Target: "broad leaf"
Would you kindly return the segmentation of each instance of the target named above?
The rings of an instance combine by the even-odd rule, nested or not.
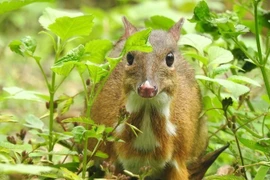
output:
[[[53,65],[55,66],[59,66],[66,62],[73,61],[79,61],[84,54],[85,50],[84,46],[81,43],[80,45],[75,48],[74,48],[67,53],[67,55],[66,55],[60,59],[56,61],[57,62]]]
[[[232,81],[221,79],[215,79],[215,83],[216,82],[225,88],[225,90],[232,94],[235,97],[239,97],[239,96],[244,94],[250,91],[250,89],[246,86],[232,82]]]
[[[227,72],[231,69],[237,69],[242,70],[241,68],[235,65],[231,64],[222,64],[217,67],[213,69],[213,75],[211,76],[215,77],[217,75],[223,74]]]
[[[209,60],[205,57],[196,53],[192,52],[186,52],[188,53],[184,53],[183,56],[188,57],[194,58],[194,59],[198,60],[205,65],[207,65],[208,61]]]
[[[105,153],[101,151],[97,151],[95,154],[96,157],[99,157],[105,159],[109,157],[108,154]]]
[[[26,174],[37,175],[45,177],[58,178],[57,176],[57,172],[58,170],[54,168],[46,166],[31,165],[19,164],[12,165],[10,164],[1,164],[0,162],[0,175],[1,173],[8,174]]]
[[[81,16],[84,14],[80,12],[69,11],[65,10],[58,10],[50,8],[46,8],[42,15],[39,19],[39,23],[44,27],[42,28],[49,30],[48,28],[50,24],[53,24],[57,18],[66,16],[71,17],[76,17]]]
[[[73,122],[88,124],[93,125],[94,123],[94,121],[89,119],[85,117],[74,117],[72,118],[68,118],[61,121],[61,122],[66,123],[75,123]]]
[[[71,50],[63,57],[56,62],[51,68],[54,72],[60,75],[67,76],[71,71],[74,67],[77,61],[78,63],[82,58],[84,54],[85,50],[83,45],[79,45],[79,46]]]
[[[26,36],[24,37],[20,40],[15,40],[10,43],[9,46],[12,51],[23,56],[32,56],[34,53],[37,45],[36,44],[36,40],[34,39],[30,36]]]
[[[82,142],[83,138],[84,140],[84,135],[87,130],[82,126],[77,126],[72,129],[72,133],[74,138],[74,141],[78,143]]]
[[[41,2],[52,2],[55,0],[19,0],[21,1],[15,0],[3,0],[0,4],[0,14],[1,14],[11,11],[15,10],[32,3]]]
[[[62,174],[62,175],[65,179],[76,180],[83,180],[83,178],[82,178],[75,173],[67,169],[67,168],[62,167],[61,166],[60,171]]]
[[[64,41],[70,38],[80,36],[85,36],[89,35],[92,30],[93,24],[93,16],[91,15],[83,15],[85,16],[71,17],[66,17],[68,16],[57,18],[54,23],[49,25],[48,27],[49,29],[50,30],[57,35]]]
[[[52,66],[51,68],[56,74],[64,76],[68,76],[76,64],[78,62],[74,61],[66,61],[68,62],[60,63],[62,64]]]
[[[183,35],[180,40],[180,45],[187,45],[192,47],[196,49],[201,57],[204,53],[203,54],[204,50],[204,49],[212,43],[212,40],[210,38],[196,34],[185,34],[187,35]]]
[[[95,128],[94,126],[91,130],[87,130],[85,133],[85,136],[87,139],[92,138],[96,139],[101,140],[103,136],[102,134],[96,132]]]
[[[245,146],[253,150],[256,150],[261,151],[265,153],[269,153],[269,147],[260,145],[260,144],[255,141],[248,139],[244,139],[246,138],[239,137],[239,141]]]
[[[161,29],[168,30],[176,23],[173,20],[163,16],[157,15],[156,16],[152,16],[150,19],[150,20],[145,21],[145,23],[146,27],[150,27],[154,29]]]
[[[12,150],[8,150],[4,148],[0,147],[0,162],[5,163],[10,163],[14,164],[16,163],[13,157],[10,155],[11,151],[13,152]]]
[[[89,55],[88,58],[89,58],[88,60],[94,63],[95,63],[99,64],[104,62],[105,58],[105,57],[108,52],[112,47],[113,46],[111,42],[108,40],[95,40],[88,42],[85,46],[85,52]]]
[[[43,121],[40,120],[40,119],[33,115],[28,115],[26,118],[26,124],[25,122],[24,126],[35,129],[40,129],[38,130],[44,131],[44,125]]]
[[[201,80],[212,81],[210,82],[215,82],[224,87],[226,91],[227,91],[233,95],[233,96],[237,98],[238,97],[241,95],[246,93],[249,92],[250,89],[246,86],[239,84],[233,82],[228,80],[222,79],[216,79],[218,78],[213,79],[205,76],[199,75],[197,75],[196,78]]]
[[[152,51],[152,49],[151,45],[148,44],[148,38],[152,30],[153,29],[148,28],[148,29],[143,30],[135,33],[129,37],[125,43],[125,45],[122,53],[124,53],[124,54],[131,51],[135,51],[150,52]]]
[[[74,172],[76,172],[77,171],[80,164],[80,162],[78,162],[72,161],[74,162],[70,162],[62,164],[63,163],[53,165],[53,167],[60,168],[65,168]]]
[[[193,19],[196,20],[205,21],[209,20],[211,16],[210,15],[210,10],[206,2],[204,1],[200,1],[196,6],[194,9],[194,15]]]
[[[99,83],[101,80],[103,78],[108,75],[108,70],[103,67],[102,65],[96,64],[89,62],[86,63],[88,69],[91,81],[95,84]]]
[[[227,63],[233,60],[233,56],[231,52],[227,50],[217,46],[211,46],[210,48],[209,46],[208,53],[209,59],[210,63],[209,61],[209,66],[213,66],[216,67],[221,64]]]
[[[70,108],[74,101],[73,102],[73,97],[68,97],[64,102],[63,109],[62,107],[61,114],[62,114],[66,113]]]
[[[122,59],[122,56],[121,56],[117,58],[106,57],[107,61],[109,62],[110,70],[111,72],[113,70]]]
[[[265,177],[270,168],[270,167],[264,166],[260,166],[258,171],[257,172],[257,173],[254,179],[252,180],[261,180],[265,179]]]
[[[16,123],[19,122],[13,119],[13,116],[10,115],[0,114],[0,123],[6,122],[5,123],[7,122],[12,123]]]
[[[246,179],[240,176],[228,175],[220,176],[222,175],[213,175],[211,176],[206,177],[203,179],[208,180],[244,180]]]
[[[18,145],[20,144],[14,144],[7,142],[0,142],[0,146],[2,150],[2,148],[9,150],[10,151],[21,153],[24,151],[29,152],[31,152],[33,150],[32,147],[32,145],[28,144]]]
[[[10,94],[10,96],[4,98],[10,99],[27,100],[42,102],[50,100],[48,99],[50,98],[46,95],[36,92],[32,91],[28,91],[17,87],[5,87],[2,89]]]
[[[233,75],[228,78],[228,79],[235,82],[243,84],[250,84],[260,87],[261,85],[256,81],[249,78],[245,76],[235,75]]]
[[[105,125],[98,125],[96,131],[97,134],[102,134],[105,130],[106,126],[105,128]]]

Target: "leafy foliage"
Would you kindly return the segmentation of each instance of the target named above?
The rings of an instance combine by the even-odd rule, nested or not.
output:
[[[11,11],[15,10],[32,3],[37,2],[51,2],[54,0],[24,0],[18,1],[12,0],[14,1],[3,0],[2,2],[1,0],[0,7],[0,14],[3,14],[8,12]]]

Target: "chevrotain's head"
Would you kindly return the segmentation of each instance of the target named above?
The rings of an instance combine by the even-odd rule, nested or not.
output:
[[[133,91],[143,98],[152,98],[163,92],[171,96],[174,92],[176,81],[176,70],[179,65],[181,60],[181,56],[178,50],[177,42],[178,42],[180,35],[180,30],[183,23],[183,19],[180,19],[169,31],[157,30],[153,30],[149,37],[149,41],[152,46],[153,51],[149,53],[141,52],[137,51],[127,52],[123,60],[126,64],[125,67],[124,88],[126,95]],[[125,26],[125,33],[124,38],[127,38],[138,30],[129,22],[123,17],[123,21]]]

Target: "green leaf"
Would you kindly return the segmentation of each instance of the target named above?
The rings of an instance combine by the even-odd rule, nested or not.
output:
[[[164,16],[156,15],[157,16],[152,16],[150,19],[145,21],[145,25],[146,27],[150,27],[154,29],[161,29],[168,30],[176,23],[173,20]]]
[[[85,133],[85,136],[88,140],[90,138],[94,138],[100,140],[102,139],[103,135],[102,134],[98,134],[94,128],[95,128],[94,126],[91,130],[87,130]]]
[[[96,130],[96,134],[102,134],[105,130],[106,126],[105,128],[105,125],[98,125]]]
[[[51,68],[54,72],[60,75],[67,76],[69,74],[76,64],[78,62],[81,60],[84,54],[85,50],[84,46],[80,44],[79,46],[71,50],[63,57],[56,62]]]
[[[224,87],[226,91],[227,91],[233,95],[235,97],[239,97],[239,96],[244,94],[250,91],[250,89],[246,86],[232,82],[232,81],[221,79],[215,79],[215,83],[216,82]]]
[[[231,76],[227,79],[237,83],[250,84],[260,87],[262,86],[257,82],[245,76],[235,75],[233,75]]]
[[[14,152],[12,150],[8,150],[4,148],[0,147],[0,162],[5,163],[10,163],[14,164],[16,163],[14,159],[13,158],[10,153],[12,152],[10,151]]]
[[[57,172],[58,170],[54,168],[46,166],[31,165],[19,164],[12,165],[10,164],[4,164],[0,163],[0,175],[1,173],[8,174],[26,174],[37,175],[45,177],[58,178],[57,176]]]
[[[12,51],[23,56],[28,56],[32,57],[35,51],[37,45],[36,44],[36,40],[30,36],[26,36],[24,37],[20,40],[15,40],[10,43],[9,46],[11,50]]]
[[[67,112],[70,108],[73,103],[74,103],[73,98],[74,97],[69,97],[65,102],[65,103],[62,110],[61,109],[61,114],[63,114]]]
[[[2,142],[4,141],[0,142],[0,147],[6,149],[7,149],[14,152],[21,153],[24,151],[29,152],[31,152],[33,150],[31,145],[29,144],[21,144],[23,145],[8,143],[10,142]]]
[[[53,24],[57,18],[66,16],[71,17],[76,17],[81,16],[84,14],[80,12],[79,12],[63,10],[59,10],[50,8],[46,8],[44,12],[43,11],[43,15],[39,18],[39,22],[43,28],[49,30],[48,28],[50,24]]]
[[[231,52],[223,48],[216,46],[211,46],[211,48],[210,46],[208,50],[209,62],[209,66],[213,66],[216,67],[221,64],[227,63],[233,60],[233,56]]]
[[[38,130],[44,131],[44,125],[43,121],[40,120],[40,119],[33,115],[28,115],[26,118],[26,124],[24,124],[24,126],[35,129],[40,129]]]
[[[188,57],[194,58],[194,59],[198,60],[205,65],[207,65],[208,61],[208,59],[207,58],[196,53],[190,52],[186,52],[188,53],[184,53],[183,56]]]
[[[60,171],[62,174],[62,175],[65,179],[76,180],[83,180],[81,177],[71,171],[66,168],[62,167],[60,167]]]
[[[212,43],[212,40],[209,38],[201,35],[195,34],[185,34],[187,35],[183,35],[180,40],[180,45],[186,45],[190,46],[194,48],[198,51],[199,55],[203,56],[204,49]]]
[[[113,45],[111,41],[107,40],[93,40],[89,42],[85,45],[85,51],[88,55],[89,53],[89,57],[88,57],[91,62],[99,64],[104,62],[106,54],[108,53],[108,51],[112,49]]]
[[[69,61],[62,63],[59,65],[54,65],[51,67],[52,71],[54,71],[56,74],[64,76],[68,76],[76,64],[76,61]]]
[[[19,40],[13,40],[9,45],[9,46],[11,50],[12,51],[22,56],[24,56],[24,53],[22,49],[21,50],[22,42]]]
[[[107,134],[112,132],[114,129],[113,127],[106,127],[105,131]]]
[[[0,123],[15,123],[19,122],[15,120],[14,121],[13,116],[9,115],[5,115],[4,113],[4,115],[0,114]]]
[[[213,77],[215,77],[217,75],[224,74],[224,73],[229,71],[231,69],[237,69],[242,70],[241,68],[232,64],[220,64],[222,65],[217,66],[219,67],[213,68]]]
[[[265,177],[270,168],[270,167],[264,166],[260,166],[258,171],[257,172],[257,173],[254,179],[252,180],[261,180],[265,179]]]
[[[225,88],[225,90],[232,94],[233,96],[237,98],[238,97],[241,95],[246,93],[250,91],[250,89],[246,86],[239,84],[233,82],[228,80],[222,79],[216,79],[218,78],[213,79],[205,76],[200,75],[196,75],[196,79],[209,81],[217,83]]]
[[[110,72],[111,71],[116,67],[119,62],[121,62],[122,58],[122,56],[116,58],[106,57],[106,58],[109,63],[110,68]]]
[[[72,133],[74,138],[74,141],[78,143],[82,142],[83,138],[84,140],[84,135],[87,130],[82,126],[77,126],[72,129]]]
[[[246,179],[240,176],[228,175],[221,176],[219,175],[213,175],[211,176],[206,177],[203,179],[208,180],[244,180]]]
[[[4,98],[11,99],[24,100],[28,100],[40,102],[48,101],[49,99],[50,98],[46,95],[36,92],[32,91],[28,91],[17,87],[5,87],[2,89],[10,94],[10,96]]]
[[[85,49],[83,45],[81,43],[80,45],[75,48],[74,48],[67,53],[67,55],[66,55],[60,59],[56,61],[57,62],[53,65],[55,66],[59,66],[66,62],[73,61],[79,61],[82,57],[84,55]]]
[[[263,146],[267,146],[270,147],[270,138],[263,138],[261,139],[260,139],[257,143]]]
[[[206,21],[210,19],[210,10],[206,2],[204,1],[200,1],[196,6],[194,9],[194,15],[193,19],[202,21]]]
[[[85,16],[71,17],[63,17],[57,18],[53,24],[51,24],[48,26],[49,30],[50,30],[57,35],[64,41],[70,38],[80,36],[85,36],[89,35],[92,30],[93,24],[93,16],[91,15],[83,15]]]
[[[98,150],[95,154],[96,157],[99,157],[105,159],[109,157],[108,154],[107,154],[103,152]]]
[[[73,122],[88,124],[92,125],[95,124],[94,121],[89,119],[85,117],[74,117],[72,118],[68,118],[61,121],[61,122],[66,123],[75,123]]]
[[[74,162],[70,162],[62,164],[63,163],[59,164],[56,164],[51,167],[54,167],[60,169],[61,168],[65,168],[71,171],[76,172],[77,171],[80,164],[80,162],[78,162],[72,161]],[[78,155],[78,152],[77,153]]]
[[[15,0],[9,0],[7,1],[3,0],[0,4],[0,15],[6,13],[20,8],[24,6],[28,5],[32,3],[41,2],[52,2],[55,0],[19,0],[21,1]]]
[[[86,61],[86,63],[89,73],[91,81],[92,82],[95,84],[99,83],[100,82],[102,78],[106,77],[108,74],[108,70],[104,69],[104,67],[103,67],[101,63],[101,65],[92,63],[88,61],[87,63]]]
[[[244,139],[246,138],[239,137],[239,141],[245,146],[253,150],[256,150],[261,151],[265,153],[269,153],[269,147],[260,145],[260,144],[255,141],[248,139]]]
[[[125,45],[122,52],[124,54],[131,51],[135,51],[150,52],[152,51],[152,49],[151,45],[148,44],[148,38],[152,30],[153,29],[148,28],[148,29],[143,30],[135,33],[128,38],[125,43]]]

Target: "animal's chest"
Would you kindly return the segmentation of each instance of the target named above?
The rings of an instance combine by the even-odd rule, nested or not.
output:
[[[140,129],[141,133],[138,133],[137,137],[135,137],[133,143],[132,141],[132,145],[136,150],[144,152],[154,151],[156,149],[154,148],[160,147],[159,139],[157,138],[153,128],[152,121],[156,120],[155,119],[151,119],[150,115],[151,114],[147,111],[146,110],[143,116],[141,125]]]
[[[130,139],[125,136],[131,133],[133,134],[129,126],[123,124],[119,126],[116,130],[117,134],[127,142],[118,144],[116,150],[117,148],[118,159],[123,166],[123,168],[130,171],[134,173],[139,173],[142,167],[150,167],[155,175],[162,170],[166,165],[166,164],[171,162],[173,151],[173,143],[172,139],[174,139],[176,135],[176,126],[173,125],[170,120],[170,99],[167,95],[162,93],[157,97],[149,101],[139,98],[132,93],[129,97],[126,106],[127,111],[131,113],[131,116],[137,113],[142,113],[142,116],[133,116],[136,117],[129,121],[132,125],[137,124],[135,123],[140,122],[137,127],[142,133],[137,132],[137,136],[133,135],[127,137],[133,137]]]
[[[151,117],[149,113],[145,111],[140,128],[139,129],[143,132],[138,134],[137,136],[125,145],[131,147],[127,149],[131,150],[128,152],[129,156],[123,156],[119,155],[119,160],[125,169],[130,171],[134,173],[141,173],[141,168],[151,168],[152,174],[157,175],[162,172],[165,167],[167,163],[171,161],[172,153],[168,152],[163,153],[167,147],[163,144],[164,140],[161,140],[156,131],[155,126],[153,126],[153,121],[158,120]],[[169,138],[169,134],[167,132],[167,136],[163,136]]]

